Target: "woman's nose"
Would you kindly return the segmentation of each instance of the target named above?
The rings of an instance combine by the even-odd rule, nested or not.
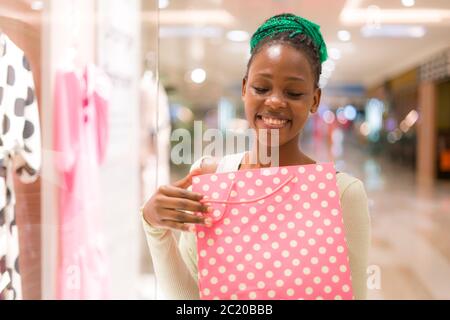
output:
[[[266,99],[265,104],[270,107],[275,108],[286,107],[287,105],[285,101],[280,97],[277,95],[271,95]]]

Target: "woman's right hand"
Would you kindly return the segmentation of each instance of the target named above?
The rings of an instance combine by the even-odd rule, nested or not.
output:
[[[195,224],[201,224],[207,226],[211,226],[212,222],[211,218],[207,218],[203,216],[194,215],[194,212],[209,213],[211,209],[199,201],[205,197],[201,194],[186,190],[192,183],[192,178],[197,175],[202,174],[202,169],[200,168],[191,172],[184,178],[170,185],[161,186],[147,202],[144,206],[143,211],[143,216],[146,222],[153,227],[164,229],[171,229],[180,230],[186,232],[195,232]]]

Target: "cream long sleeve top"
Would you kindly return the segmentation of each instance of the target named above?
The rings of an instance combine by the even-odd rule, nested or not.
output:
[[[178,242],[173,230],[154,228],[142,219],[147,240],[154,266],[157,284],[159,288],[167,299],[184,300],[194,300],[199,299],[196,238],[194,233],[181,233]],[[349,255],[349,263],[351,272],[353,292],[356,299],[361,300],[366,298],[367,289],[366,280],[366,273],[368,261],[368,254],[370,243],[370,221],[367,198],[363,183],[356,178],[344,173],[337,173],[337,184],[339,192]],[[216,172],[224,172],[237,171],[242,160],[243,154],[235,154],[223,158],[218,165]],[[203,157],[190,168],[193,170],[201,166]]]

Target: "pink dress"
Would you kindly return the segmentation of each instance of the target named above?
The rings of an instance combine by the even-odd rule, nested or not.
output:
[[[60,176],[60,184],[58,188],[58,215],[59,219],[57,281],[56,285],[57,299],[109,299],[110,283],[109,270],[103,246],[100,218],[100,194],[99,167],[105,157],[108,134],[108,103],[107,99],[109,86],[108,78],[93,65],[88,65],[80,75],[74,70],[58,71],[56,77],[54,115],[55,159],[58,172]]]

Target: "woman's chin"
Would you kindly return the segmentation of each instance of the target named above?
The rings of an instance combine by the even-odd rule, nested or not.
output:
[[[277,139],[277,137],[273,137],[271,140],[271,137],[258,137],[257,140],[259,146],[263,147],[274,148],[278,148],[282,146],[286,143],[285,139],[279,138],[281,139]]]

